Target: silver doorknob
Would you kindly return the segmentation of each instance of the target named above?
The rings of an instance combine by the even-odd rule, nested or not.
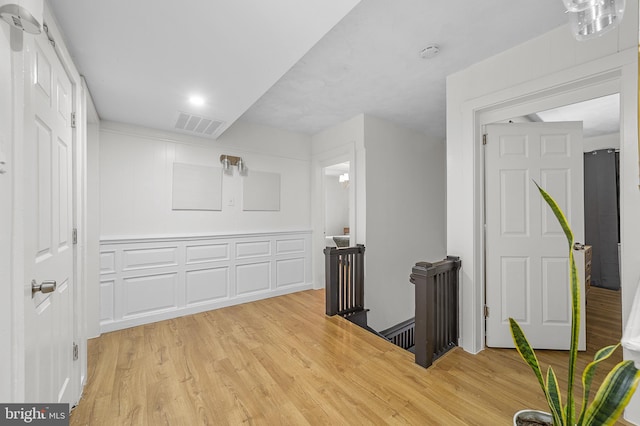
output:
[[[50,280],[44,281],[40,284],[37,283],[35,279],[31,281],[32,295],[32,299],[35,295],[35,293],[39,292],[46,293],[50,293],[56,290],[57,286],[57,282],[54,280]]]
[[[585,244],[583,244],[579,242],[575,242],[573,248],[574,250],[579,251],[586,249],[585,248]]]

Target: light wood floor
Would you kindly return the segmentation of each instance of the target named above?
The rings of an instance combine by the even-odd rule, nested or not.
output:
[[[213,425],[236,424],[294,425],[317,424],[510,425],[513,412],[523,408],[544,408],[545,404],[533,375],[514,350],[488,349],[477,355],[469,355],[457,347],[427,370],[416,365],[411,354],[355,326],[342,318],[324,316],[324,291],[306,291],[294,294],[105,334],[89,342],[89,375],[83,398],[71,415],[71,425]],[[620,308],[619,293],[592,287],[588,305],[588,352],[580,355],[580,372],[596,348],[616,341],[620,336]],[[566,352],[542,351],[539,356],[542,365],[552,365],[561,378],[566,376]]]

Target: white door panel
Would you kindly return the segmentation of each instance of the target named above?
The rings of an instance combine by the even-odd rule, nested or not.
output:
[[[26,394],[32,402],[64,402],[73,403],[70,389],[73,361],[73,257],[72,234],[73,224],[72,211],[72,131],[70,123],[72,85],[55,52],[44,34],[36,37],[25,37],[25,123],[24,140],[25,168],[28,172],[24,190],[25,252],[25,275],[28,279],[25,290]],[[56,281],[57,287],[52,293],[37,292],[32,298],[30,280],[40,283],[47,281]]]
[[[487,142],[485,154],[486,184],[486,302],[490,312],[486,322],[486,344],[492,347],[514,347],[510,332],[508,318],[512,317],[519,322],[533,347],[543,349],[568,349],[570,332],[570,292],[568,278],[568,246],[564,235],[553,214],[541,197],[533,182],[537,182],[556,200],[567,216],[574,232],[576,241],[584,241],[582,122],[536,123],[498,124],[487,126]],[[580,347],[585,349],[584,324],[581,333]],[[583,265],[578,264],[578,270],[583,269]],[[584,258],[576,255],[577,261]]]

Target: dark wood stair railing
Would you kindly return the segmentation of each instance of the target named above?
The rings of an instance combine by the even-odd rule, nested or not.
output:
[[[415,353],[415,362],[426,368],[450,349],[458,345],[458,273],[461,263],[460,258],[449,256],[442,261],[433,263],[419,262],[413,267],[410,280],[415,286],[415,317],[394,326],[382,332],[378,332],[367,325],[367,311],[364,306],[364,257],[365,247],[361,245],[343,248],[329,247],[324,248],[325,263],[326,316],[339,315],[377,335],[405,349]]]
[[[415,339],[415,318],[411,318],[380,332],[384,337],[397,346],[414,353]]]
[[[425,368],[429,366],[438,358],[458,344],[458,272],[461,264],[460,257],[449,256],[445,259],[436,263],[419,262],[413,267],[410,280],[415,286],[415,362]]]
[[[326,315],[332,316],[338,314],[344,316],[364,310],[364,256],[365,248],[363,244],[344,248],[328,247],[324,248],[325,260]]]

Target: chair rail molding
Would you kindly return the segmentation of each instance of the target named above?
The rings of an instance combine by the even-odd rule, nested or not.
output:
[[[183,235],[132,236],[118,236],[102,237],[100,244],[100,332],[107,332],[267,298],[312,288],[311,269],[311,230],[295,230],[289,231]]]

